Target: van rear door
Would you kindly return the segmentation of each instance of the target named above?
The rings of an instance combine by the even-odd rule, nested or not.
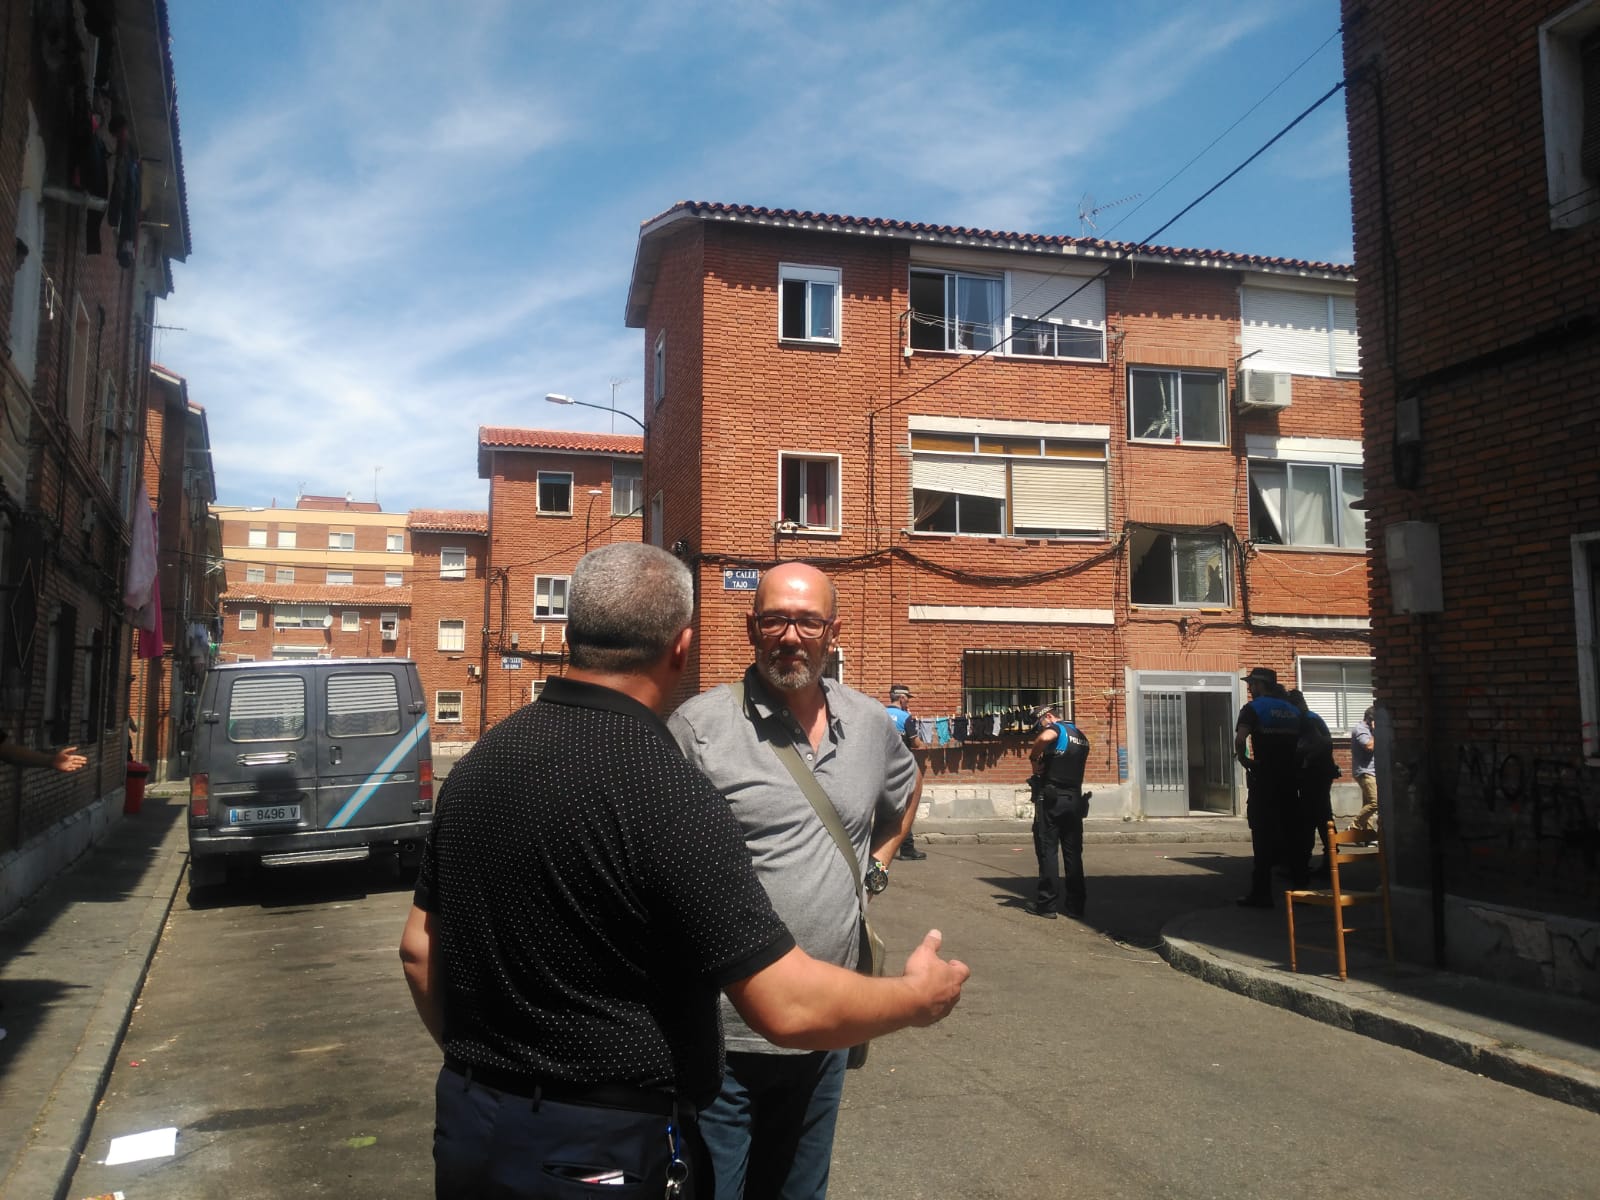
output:
[[[418,820],[419,782],[418,743],[427,733],[427,714],[414,702],[407,661],[324,667],[319,673],[321,685],[320,705],[324,722],[320,768],[319,825],[327,830],[405,824]]]
[[[223,737],[218,739],[214,722],[209,735],[210,790],[219,830],[286,832],[310,826],[315,818],[317,767],[314,745],[315,697],[305,668],[287,665],[282,671],[217,672]]]

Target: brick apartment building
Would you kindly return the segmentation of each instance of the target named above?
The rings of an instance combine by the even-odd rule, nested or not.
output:
[[[0,728],[16,743],[38,748],[80,745],[90,764],[73,775],[0,766],[0,913],[7,912],[97,839],[119,817],[125,776],[129,660],[137,641],[125,597],[156,300],[171,293],[171,264],[191,251],[165,0],[107,0],[103,3],[43,0],[0,6],[0,225],[10,233],[0,252],[0,589]]]
[[[1514,979],[1600,997],[1600,494],[1600,9],[1598,0],[1475,0],[1424,7],[1393,0],[1344,3],[1348,118],[1362,330],[1368,516],[1373,530],[1372,609],[1380,724],[1380,793],[1398,881],[1417,899],[1423,943],[1419,952]]]
[[[539,429],[484,427],[479,429],[478,474],[490,484],[483,654],[478,682],[483,722],[474,735],[536,697],[545,678],[563,672],[566,660],[565,623],[571,569],[588,549],[618,541],[640,541],[642,534],[642,438],[635,435],[578,433]]]
[[[222,628],[220,597],[223,575],[220,525],[210,507],[217,497],[205,409],[190,399],[186,380],[156,363],[146,390],[143,478],[147,492],[155,501],[163,645],[160,657],[134,659],[128,711],[139,729],[132,736],[133,756],[150,767],[154,780],[186,777],[201,682],[214,659]]]
[[[487,514],[481,511],[414,510],[407,514],[414,568],[411,582],[413,635],[409,653],[417,662],[431,717],[434,753],[441,756],[463,751],[482,732],[485,668]]]
[[[1011,812],[1027,767],[1022,713],[1045,699],[1064,704],[1095,746],[1087,774],[1100,812],[1158,815],[1242,810],[1242,782],[1231,752],[1243,670],[1268,664],[1341,731],[1371,698],[1359,388],[1353,270],[1336,264],[685,202],[641,226],[625,321],[644,332],[646,366],[645,535],[696,565],[700,654],[687,683],[694,691],[734,677],[750,661],[743,623],[755,571],[787,558],[811,559],[838,585],[844,633],[833,668],[849,684],[881,698],[893,681],[915,686],[915,715],[936,720],[927,796],[944,812]]]

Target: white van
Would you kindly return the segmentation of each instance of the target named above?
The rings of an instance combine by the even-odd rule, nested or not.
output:
[[[188,823],[191,889],[224,882],[228,864],[248,859],[270,866],[367,858],[377,851],[395,851],[403,865],[416,864],[431,824],[434,797],[428,714],[416,666],[411,659],[317,659],[218,665],[208,673],[201,693],[191,772]]]

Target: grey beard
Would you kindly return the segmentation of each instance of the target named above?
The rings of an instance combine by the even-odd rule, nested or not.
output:
[[[776,652],[772,652],[759,665],[760,672],[765,682],[780,691],[798,691],[807,688],[815,681],[817,674],[808,657],[803,657],[792,666],[780,665]]]

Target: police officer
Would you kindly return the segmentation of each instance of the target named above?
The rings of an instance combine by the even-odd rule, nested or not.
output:
[[[1027,906],[1028,913],[1054,920],[1059,911],[1079,920],[1084,916],[1086,890],[1082,859],[1083,820],[1087,813],[1087,801],[1081,785],[1091,743],[1073,723],[1058,718],[1055,706],[1046,704],[1033,713],[1041,728],[1029,751],[1034,768],[1035,795],[1033,833],[1040,874],[1034,903]]]
[[[1273,669],[1256,667],[1243,677],[1251,699],[1241,709],[1236,724],[1236,756],[1247,772],[1247,821],[1251,831],[1253,860],[1250,892],[1236,901],[1240,907],[1272,909],[1271,876],[1275,864],[1288,861],[1290,836],[1298,800],[1297,747],[1303,720],[1301,712],[1288,701]],[[1301,870],[1307,865],[1302,855]]]
[[[890,698],[885,707],[907,747],[912,750],[917,761],[918,777],[913,794],[908,802],[915,813],[920,803],[924,768],[924,756],[920,752],[926,749],[926,745],[920,737],[916,720],[909,711],[909,701],[913,695],[910,688],[902,684],[892,684],[890,691]],[[913,829],[906,833],[896,854],[898,860],[917,861],[927,858],[927,853],[916,848]]]

